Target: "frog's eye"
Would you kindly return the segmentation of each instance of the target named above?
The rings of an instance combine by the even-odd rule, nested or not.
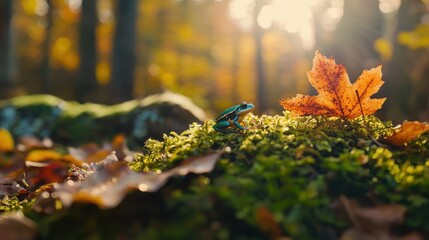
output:
[[[247,103],[243,101],[240,105],[241,108],[246,108],[247,107]]]

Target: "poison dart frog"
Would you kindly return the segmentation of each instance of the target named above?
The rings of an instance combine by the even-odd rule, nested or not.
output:
[[[213,127],[215,130],[221,132],[226,133],[230,133],[237,132],[240,130],[244,130],[248,129],[240,124],[245,116],[250,112],[254,110],[255,106],[251,103],[247,103],[243,101],[241,104],[233,106],[223,111],[219,116],[214,119],[216,123]]]

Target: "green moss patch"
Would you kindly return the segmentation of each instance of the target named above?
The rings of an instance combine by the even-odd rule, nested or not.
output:
[[[249,239],[266,236],[257,216],[260,209],[268,209],[284,235],[297,239],[336,239],[342,231],[351,225],[348,220],[335,206],[340,196],[356,200],[362,207],[394,203],[403,204],[407,209],[405,225],[397,231],[406,232],[410,229],[429,232],[426,222],[429,216],[429,187],[429,134],[424,134],[404,148],[393,148],[380,144],[372,139],[380,139],[391,134],[391,124],[383,122],[374,117],[358,118],[352,121],[335,118],[311,117],[292,117],[286,112],[284,116],[255,116],[250,114],[245,120],[245,125],[251,128],[241,133],[226,134],[217,132],[212,129],[213,121],[206,121],[203,125],[195,124],[181,134],[172,133],[165,135],[163,141],[149,140],[145,143],[144,152],[131,166],[134,170],[143,171],[166,170],[176,165],[183,159],[215,150],[226,150],[213,173],[193,179],[188,188],[178,188],[172,191],[166,200],[171,210],[176,209],[175,217],[163,219],[162,228],[173,231],[178,217],[191,226],[205,229],[220,238]],[[180,229],[191,237],[195,229]]]

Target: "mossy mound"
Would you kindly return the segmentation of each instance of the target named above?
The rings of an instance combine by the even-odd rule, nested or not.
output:
[[[287,113],[280,116],[256,116],[250,113],[243,122],[249,129],[239,133],[224,134],[214,131],[212,119],[201,124],[193,123],[185,132],[165,134],[162,141],[151,139],[145,142],[144,153],[129,165],[136,171],[167,171],[190,157],[203,155],[215,151],[224,151],[213,172],[203,174],[190,174],[171,178],[160,190],[150,193],[136,190],[130,192],[117,208],[99,210],[97,206],[83,202],[73,204],[69,209],[32,202],[16,198],[3,199],[0,210],[7,211],[23,210],[26,216],[37,224],[37,239],[44,239],[278,239],[282,237],[296,239],[351,239],[341,237],[348,229],[356,227],[356,223],[350,220],[350,206],[346,210],[344,199],[349,203],[356,202],[360,207],[369,209],[376,206],[389,206],[397,204],[406,209],[405,222],[385,231],[395,237],[400,237],[410,233],[417,233],[423,236],[429,236],[429,228],[426,222],[429,216],[429,134],[425,133],[404,147],[396,148],[381,144],[373,139],[382,139],[393,132],[390,122],[383,122],[375,117],[358,118],[352,121],[336,118],[312,117],[294,117]],[[380,219],[390,217],[391,212]],[[351,238],[356,239],[378,239],[374,238]]]
[[[340,196],[355,200],[362,206],[370,206],[394,203],[403,205],[407,208],[405,224],[395,230],[399,234],[417,230],[426,235],[429,231],[426,221],[429,217],[429,134],[424,134],[404,148],[389,148],[373,141],[391,134],[391,124],[383,122],[374,117],[359,118],[352,121],[335,118],[311,117],[292,117],[287,113],[283,116],[255,116],[251,114],[245,119],[245,125],[251,128],[241,133],[226,134],[215,132],[212,128],[214,121],[206,121],[203,125],[195,124],[181,134],[172,133],[164,136],[163,141],[151,140],[146,141],[144,154],[131,164],[132,168],[139,171],[156,170],[167,170],[186,158],[215,150],[226,150],[212,173],[197,177],[187,182],[185,187],[176,182],[175,187],[165,197],[166,207],[161,218],[153,218],[144,228],[141,234],[150,239],[177,236],[202,239],[208,236],[214,239],[262,239],[274,233],[261,222],[260,209],[267,210],[272,215],[282,234],[297,239],[337,239],[345,229],[351,226],[347,218],[341,215],[334,206]]]

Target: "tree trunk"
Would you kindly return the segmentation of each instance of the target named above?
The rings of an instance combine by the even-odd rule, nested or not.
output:
[[[81,62],[80,67],[80,76],[76,84],[75,91],[75,95],[78,101],[82,102],[96,99],[94,91],[97,87],[96,72],[96,36],[95,34],[97,22],[96,5],[96,1],[91,0],[89,1],[82,1],[82,6],[80,32],[80,41],[79,46]]]
[[[240,102],[240,97],[238,93],[239,84],[239,80],[240,74],[239,76],[240,60],[240,56],[241,52],[240,50],[241,32],[235,31],[232,37],[233,57],[232,65],[231,69],[232,83],[231,99],[234,104],[236,104]]]
[[[12,26],[11,28],[12,20],[12,12],[13,0],[4,0],[0,2],[0,87],[10,87],[14,86],[16,80],[16,76],[15,65],[13,56],[12,35]]]
[[[133,88],[135,64],[136,60],[135,53],[135,40],[136,30],[135,28],[137,12],[136,13],[138,0],[130,0],[124,1],[118,1],[117,20],[116,30],[114,38],[113,60],[112,78],[110,96],[112,101],[116,102],[128,100],[133,97]]]

